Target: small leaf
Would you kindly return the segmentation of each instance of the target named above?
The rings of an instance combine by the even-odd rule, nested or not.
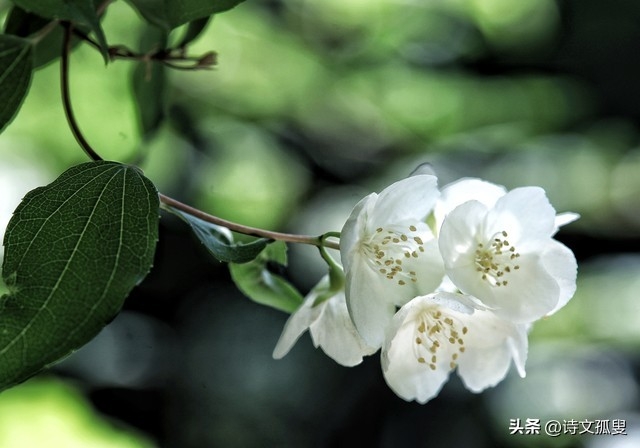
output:
[[[0,132],[10,123],[17,113],[27,93],[31,80],[33,69],[33,48],[29,41],[24,39],[8,35],[0,35]]]
[[[245,263],[255,259],[261,252],[272,240],[263,238],[257,239],[249,243],[234,243],[231,232],[226,228],[208,222],[169,206],[164,206],[165,209],[176,215],[189,224],[194,233],[212,255],[217,259],[223,262]]]
[[[140,13],[147,21],[164,28],[170,30],[184,24],[232,9],[232,8],[245,0],[183,0],[179,1],[171,0],[128,0]]]
[[[136,168],[112,162],[90,162],[70,168],[51,184],[29,192],[15,211],[4,236],[5,254],[2,275],[10,293],[0,297],[0,391],[24,380],[88,342],[118,313],[127,295],[146,275],[151,267],[158,235],[158,195],[152,183]]]
[[[79,25],[86,25],[94,32],[106,64],[109,60],[108,45],[97,14],[94,0],[13,0],[13,3],[19,6],[26,11],[31,12],[42,17],[53,19],[67,20]]]
[[[253,301],[290,313],[297,309],[303,301],[303,297],[291,284],[281,277],[270,272],[267,268],[271,262],[286,266],[286,245],[282,242],[275,242],[265,248],[255,260],[244,264],[229,263],[229,267],[232,278],[240,290]]]

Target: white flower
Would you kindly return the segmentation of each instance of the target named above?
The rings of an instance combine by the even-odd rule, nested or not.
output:
[[[313,343],[316,348],[320,346],[326,354],[340,364],[346,366],[354,366],[362,362],[363,357],[372,354],[377,350],[366,345],[356,330],[349,316],[345,299],[344,291],[338,291],[318,305],[314,306],[317,298],[329,290],[329,277],[327,274],[306,297],[304,303],[290,317],[286,323],[280,338],[273,352],[273,358],[279,359],[285,356],[304,332],[309,329]]]
[[[457,368],[458,373],[466,387],[474,392],[479,392],[500,382],[506,376],[512,359],[520,376],[525,377],[524,367],[527,355],[527,327],[501,318],[489,311],[476,310],[471,300],[461,295],[441,292],[417,297],[403,306],[393,318],[382,353],[382,363],[384,376],[388,384],[395,393],[407,401],[415,400],[423,404],[437,395],[453,369]]]
[[[357,329],[371,347],[380,347],[384,340],[384,333],[394,314],[397,306],[401,306],[414,297],[433,291],[443,279],[443,266],[434,235],[425,222],[426,217],[430,214],[438,196],[437,179],[430,175],[416,175],[392,184],[379,194],[373,193],[361,200],[355,207],[341,232],[341,257],[346,273],[346,297],[350,314]]]
[[[496,201],[507,193],[507,189],[503,186],[494,184],[480,179],[472,178],[463,178],[449,184],[444,187],[439,198],[434,207],[434,215],[437,229],[439,230],[445,217],[454,209],[458,206],[470,200],[475,200],[480,202],[489,207],[493,207]]]
[[[460,205],[470,200],[475,200],[489,207],[493,207],[498,199],[506,194],[507,190],[504,186],[491,183],[487,181],[475,178],[463,178],[449,184],[443,188],[440,196],[434,207],[434,215],[437,229],[439,230],[442,223],[447,214]],[[579,214],[569,212],[557,214],[555,220],[555,234],[561,226],[571,223],[579,218]]]
[[[537,187],[524,187],[515,189],[499,197],[484,194],[484,203],[473,199],[463,203],[449,212],[444,219],[439,234],[439,247],[444,261],[446,273],[459,290],[475,297],[483,304],[501,316],[519,322],[529,322],[554,312],[566,304],[575,292],[576,284],[577,264],[572,251],[552,238],[559,226],[575,219],[577,214],[557,215],[542,189]]]

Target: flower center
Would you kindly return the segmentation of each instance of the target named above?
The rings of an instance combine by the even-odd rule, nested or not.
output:
[[[364,248],[367,253],[366,259],[368,260],[374,269],[391,281],[396,281],[398,285],[405,285],[410,282],[417,283],[417,275],[415,271],[409,270],[403,264],[419,257],[425,250],[424,245],[425,243],[421,237],[416,226],[411,225],[405,230],[390,230],[379,227],[367,243],[364,244]]]
[[[414,351],[415,356],[418,363],[428,365],[430,369],[435,371],[438,366],[439,355],[443,350],[447,353],[452,353],[449,360],[449,368],[453,370],[457,365],[456,361],[460,355],[465,352],[465,348],[463,336],[468,333],[468,328],[458,320],[451,316],[444,316],[440,310],[429,310],[421,315],[415,328]]]
[[[481,278],[493,286],[508,286],[507,276],[514,271],[520,269],[517,260],[520,256],[513,245],[511,245],[507,239],[508,235],[506,231],[496,233],[488,243],[478,243],[476,247],[474,260],[477,272],[481,273]]]

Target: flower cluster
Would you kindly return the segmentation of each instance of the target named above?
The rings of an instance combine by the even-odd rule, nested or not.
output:
[[[378,194],[371,193],[356,205],[341,232],[341,257],[345,277],[344,288],[331,289],[326,278],[309,294],[301,308],[290,317],[274,353],[275,358],[283,357],[308,327],[314,342],[340,364],[351,366],[380,349],[383,373],[388,385],[402,398],[425,403],[436,395],[455,368],[466,387],[476,393],[496,384],[504,378],[513,362],[520,376],[524,377],[528,345],[527,332],[534,321],[554,313],[568,302],[576,288],[577,263],[571,250],[552,238],[560,227],[579,218],[575,213],[557,214],[540,187],[524,187],[511,190],[479,179],[462,179],[438,190],[436,176],[421,174],[396,182]],[[320,301],[317,296],[323,291],[325,297]]]

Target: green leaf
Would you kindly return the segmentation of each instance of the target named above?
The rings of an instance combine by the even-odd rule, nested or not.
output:
[[[165,65],[156,61],[142,61],[137,63],[132,76],[133,89],[139,114],[142,134],[145,139],[151,138],[160,127],[166,116],[166,99],[167,95]],[[140,40],[140,52],[145,53],[151,50],[167,47],[167,31],[154,26],[149,26],[144,31]]]
[[[8,35],[0,35],[0,133],[10,123],[17,113],[25,97],[30,85],[33,69],[33,48],[29,41],[24,39]]]
[[[246,263],[255,259],[272,240],[261,238],[255,240],[249,243],[234,243],[231,232],[227,228],[213,224],[169,206],[164,206],[165,209],[176,215],[189,224],[194,233],[212,255],[217,259],[223,262]]]
[[[286,247],[285,243],[278,241],[266,247],[255,260],[244,264],[229,263],[229,267],[232,278],[240,290],[253,301],[290,313],[296,310],[303,301],[302,295],[286,280],[268,270],[268,265],[273,262],[286,266]]]
[[[13,3],[17,5],[26,11],[30,12],[42,17],[53,19],[67,20],[79,25],[86,25],[94,32],[106,64],[109,60],[108,46],[96,9],[96,5],[93,0],[13,0]]]
[[[51,23],[51,19],[46,19],[34,14],[27,12],[15,5],[10,11],[5,22],[5,33],[25,38],[36,34]],[[34,68],[39,68],[61,56],[61,53],[64,31],[61,26],[57,26],[43,37],[37,40],[32,41],[34,49]],[[72,36],[72,47],[76,46],[81,40]],[[89,33],[88,27],[79,27],[84,33]]]
[[[203,18],[226,11],[245,1],[243,0],[182,0],[178,1],[174,0],[128,0],[140,13],[149,22],[169,30],[192,21]]]
[[[29,192],[15,211],[4,236],[5,254],[2,275],[10,293],[0,297],[0,391],[24,380],[88,342],[118,313],[127,295],[146,275],[151,267],[158,235],[159,203],[154,185],[136,168],[112,162],[90,162],[70,168],[51,184]]]

